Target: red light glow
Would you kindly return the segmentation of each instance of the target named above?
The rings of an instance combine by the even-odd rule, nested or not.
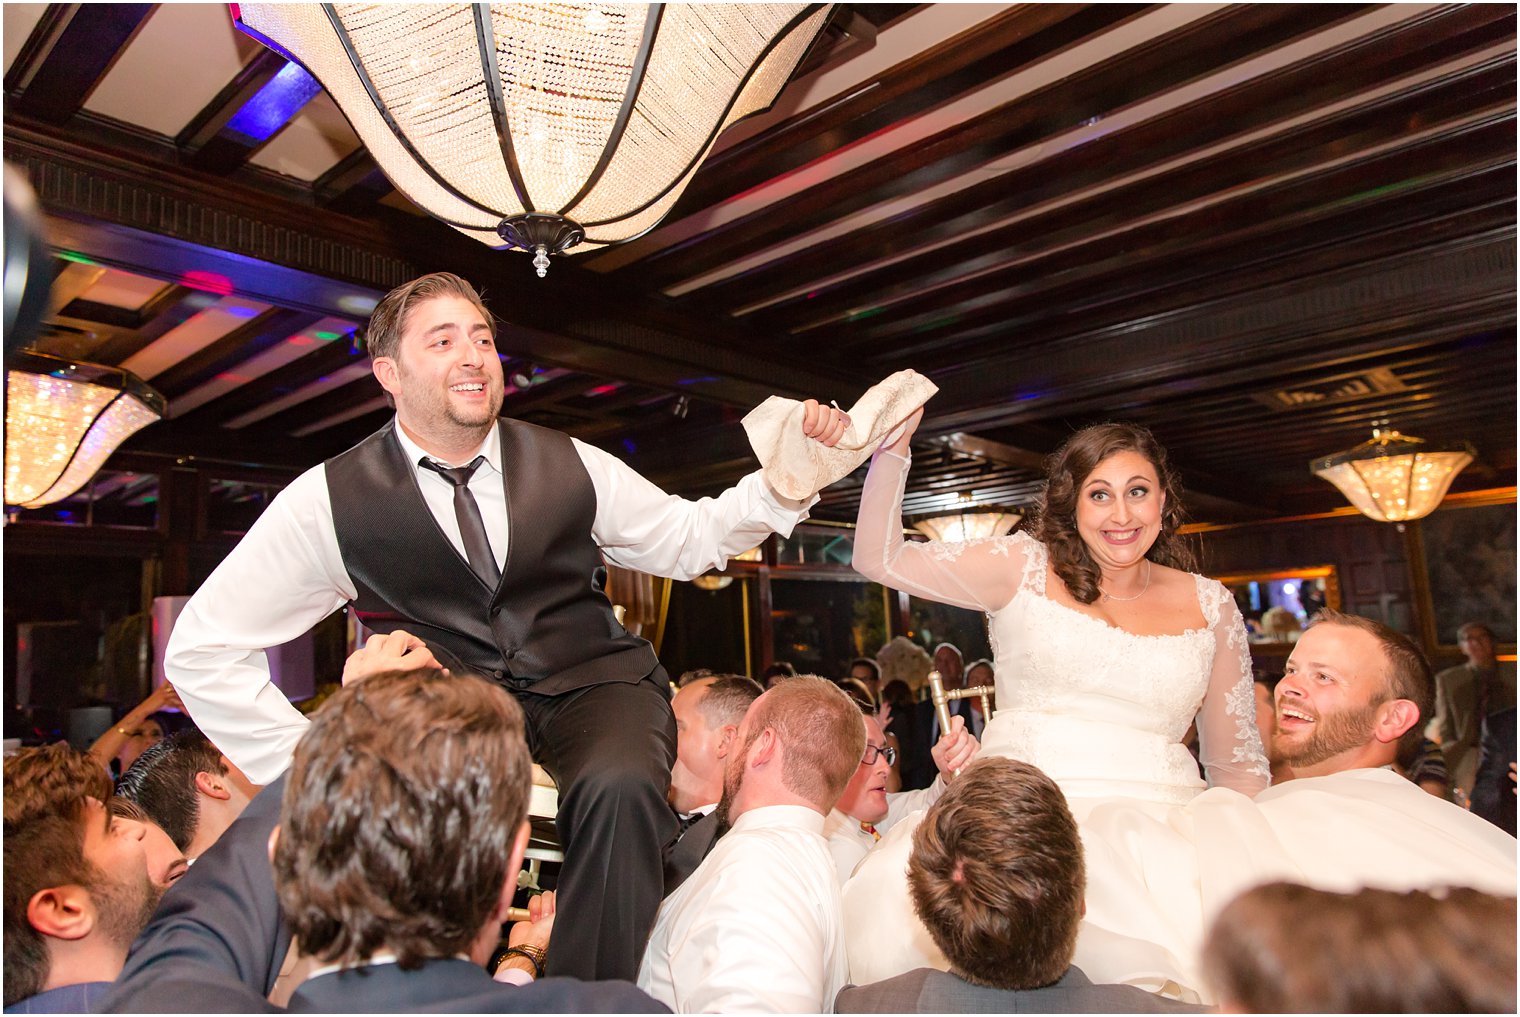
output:
[[[226,277],[219,274],[200,270],[192,270],[182,274],[178,282],[188,288],[225,296],[231,295],[234,289],[232,281]]]

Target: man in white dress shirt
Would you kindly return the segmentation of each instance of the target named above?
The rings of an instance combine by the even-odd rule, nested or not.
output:
[[[812,675],[780,682],[753,704],[737,734],[737,752],[731,753],[718,814],[733,825],[690,878],[662,904],[639,973],[638,986],[677,1012],[824,1013],[848,979],[837,882],[822,830],[824,820],[864,754],[865,740],[858,706],[831,682]]]
[[[963,717],[951,717],[951,731],[939,739],[931,752],[940,774],[929,788],[891,793],[885,788],[896,753],[887,744],[882,724],[874,714],[863,716],[867,740],[865,755],[835,807],[826,818],[824,833],[842,886],[871,848],[902,818],[932,805],[944,791],[947,781],[972,761],[980,746],[976,739],[967,731]]]
[[[771,491],[758,471],[717,498],[691,502],[667,495],[612,456],[560,433],[498,416],[505,391],[493,320],[468,282],[440,272],[397,287],[377,305],[365,336],[375,376],[396,404],[396,419],[349,451],[299,476],[275,501],[191,600],[176,623],[164,666],[196,722],[256,784],[268,784],[284,769],[307,722],[271,683],[264,649],[294,638],[346,603],[370,629],[386,634],[403,628],[422,640],[405,664],[482,675],[515,694],[527,715],[530,749],[559,784],[558,830],[567,855],[558,886],[562,907],[578,921],[556,930],[549,971],[587,978],[632,977],[661,894],[661,848],[677,830],[665,797],[675,742],[666,677],[647,642],[622,629],[602,591],[605,561],[659,575],[688,579],[756,544],[771,532],[789,532],[812,502],[788,502]],[[804,433],[832,446],[849,423],[840,411],[810,407]]]

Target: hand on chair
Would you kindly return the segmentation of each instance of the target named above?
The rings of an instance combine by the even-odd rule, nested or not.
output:
[[[398,629],[388,634],[372,636],[364,646],[349,656],[344,665],[341,683],[345,686],[382,674],[397,673],[436,672],[436,677],[449,677],[449,671],[440,664],[422,640],[406,631]]]
[[[950,727],[931,749],[931,755],[942,777],[948,782],[974,759],[980,747],[980,742],[966,729],[964,717],[956,715],[951,718]]]

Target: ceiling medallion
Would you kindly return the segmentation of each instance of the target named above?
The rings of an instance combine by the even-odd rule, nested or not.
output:
[[[416,206],[475,240],[531,252],[540,278],[553,254],[594,250],[633,239],[656,226],[673,205],[723,129],[770,106],[829,17],[833,4],[669,4],[518,3],[426,5],[422,4],[233,4],[239,28],[302,65],[326,88],[395,188]]]

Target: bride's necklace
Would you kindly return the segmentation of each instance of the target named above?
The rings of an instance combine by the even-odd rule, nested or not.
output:
[[[1151,577],[1151,563],[1149,559],[1145,560],[1146,570],[1144,584],[1139,592],[1133,596],[1125,597],[1121,597],[1115,596],[1103,591],[1103,599],[1118,602],[1130,602],[1136,600],[1144,594],[1148,589]]]

